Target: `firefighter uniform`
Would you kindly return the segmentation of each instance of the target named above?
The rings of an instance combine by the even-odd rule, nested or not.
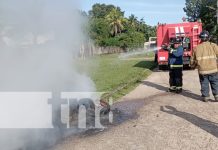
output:
[[[171,48],[169,51],[169,57],[168,61],[169,67],[169,82],[170,86],[169,91],[172,92],[178,92],[178,93],[182,91],[183,81],[183,77],[182,79],[183,73],[183,56],[184,50],[182,46],[181,45],[177,47],[179,48]]]
[[[205,102],[209,100],[209,85],[210,83],[213,95],[214,96],[216,101],[218,101],[218,70],[217,66],[218,50],[218,46],[215,44],[208,41],[204,41],[194,49],[193,54],[191,58],[191,64],[190,64],[192,68],[198,68],[199,76],[201,87],[201,91],[203,99]]]

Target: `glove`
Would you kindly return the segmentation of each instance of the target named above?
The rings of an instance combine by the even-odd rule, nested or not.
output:
[[[169,48],[169,53],[173,54],[171,53],[173,53],[173,49],[171,48]]]

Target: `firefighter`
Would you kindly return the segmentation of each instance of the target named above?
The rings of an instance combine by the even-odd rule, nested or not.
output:
[[[194,49],[193,54],[191,58],[190,66],[193,68],[198,68],[200,84],[201,84],[201,89],[202,99],[205,103],[206,102],[209,100],[209,84],[210,84],[212,91],[214,97],[216,102],[218,102],[218,73],[217,62],[218,52],[218,48],[217,44],[216,44],[209,42],[209,38],[210,36],[208,31],[202,31],[199,36],[199,37],[201,40],[201,44],[200,44]]]
[[[177,37],[171,41],[171,45],[169,49],[169,57],[168,61],[169,67],[169,79],[170,89],[169,87],[168,92],[174,92],[178,93],[182,92],[183,78],[182,80],[183,72],[183,56],[184,50],[182,46],[182,39],[179,37]]]

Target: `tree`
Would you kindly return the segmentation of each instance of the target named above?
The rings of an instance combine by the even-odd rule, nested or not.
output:
[[[137,17],[134,15],[132,14],[130,15],[128,21],[129,19],[128,23],[129,21],[129,26],[133,28],[135,28],[137,26],[138,22]]]
[[[147,25],[145,23],[144,18],[141,18],[139,22],[138,21],[137,31],[141,32],[146,33],[147,27]]]
[[[119,39],[120,45],[119,43],[120,47],[121,47],[125,49],[128,48],[132,49],[135,48],[140,48],[144,47],[145,37],[143,33],[135,31],[130,30],[126,33],[121,34],[120,38]]]
[[[186,7],[184,8],[184,12],[185,10],[187,17],[188,15],[188,21],[194,22],[198,20],[199,18],[200,20],[201,5],[201,0],[186,0],[186,4],[185,2]]]
[[[138,18],[134,15],[133,14],[127,18],[124,18],[124,13],[120,8],[113,5],[99,4],[94,4],[92,8],[89,12],[87,17],[88,21],[88,28],[87,28],[89,36],[95,43],[96,45],[105,47],[107,46],[111,46],[120,47],[124,49],[130,49],[142,47],[144,46],[145,38],[147,41],[150,36],[155,36],[156,28],[146,25],[144,19],[138,20]],[[82,12],[83,16],[86,16],[86,14]]]
[[[216,10],[217,6],[217,0],[186,0],[186,6],[184,9],[188,17],[188,21],[195,21],[200,20],[202,21],[204,30],[206,30],[210,32],[212,36],[217,37],[218,35],[217,36],[218,31],[217,18]]]
[[[109,13],[110,11],[111,13],[112,9],[117,9],[117,11],[119,11],[123,16],[124,12],[121,12],[121,11],[120,7],[116,7],[113,5],[109,5],[96,3],[96,5],[95,3],[92,7],[92,10],[89,11],[89,16],[91,16],[93,18],[105,18]]]
[[[152,27],[153,26],[148,26],[146,27],[145,38],[147,42],[149,39],[149,37],[156,37],[156,26]]]
[[[216,40],[218,35],[217,32],[218,32],[217,29],[218,31],[217,18],[216,9],[212,9],[215,8],[217,8],[217,4],[216,6],[217,1],[215,0],[209,0],[207,1],[202,4],[200,16],[201,19],[203,24],[203,28],[208,31],[209,31],[212,36],[213,39]]]
[[[110,28],[107,22],[102,18],[92,18],[91,20],[90,18],[89,25],[89,35],[91,39],[94,39],[95,43],[96,44],[102,46],[104,46],[104,40],[110,37]]]
[[[106,19],[108,22],[111,28],[111,33],[114,37],[115,36],[119,33],[121,33],[121,32],[124,28],[123,23],[127,20],[125,20],[123,15],[120,11],[115,8],[114,7],[106,17]]]

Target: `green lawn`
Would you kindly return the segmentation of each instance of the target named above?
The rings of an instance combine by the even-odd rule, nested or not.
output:
[[[126,94],[135,88],[140,82],[143,79],[150,75],[151,71],[155,66],[155,64],[153,61],[153,55],[149,54],[150,55],[138,55],[123,59],[120,59],[118,54],[109,54],[111,55],[107,55],[95,56],[95,57],[84,60],[78,60],[78,65],[79,71],[84,72],[90,76],[95,83],[96,85],[97,91],[102,92],[107,92],[112,95],[113,99],[117,99]],[[108,97],[107,95],[104,96]]]

